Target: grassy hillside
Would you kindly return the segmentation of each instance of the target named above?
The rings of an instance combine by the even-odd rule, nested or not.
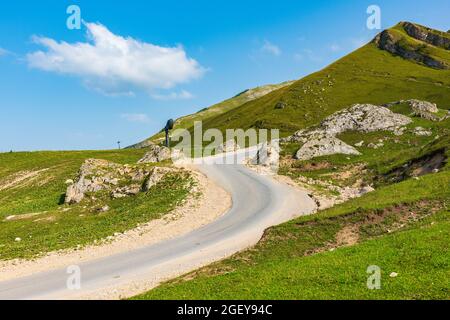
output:
[[[450,292],[450,253],[447,239],[450,234],[450,163],[450,119],[434,121],[412,116],[410,107],[405,103],[390,106],[392,111],[411,117],[412,121],[400,137],[391,132],[345,132],[337,137],[352,146],[364,141],[358,148],[362,155],[355,156],[337,155],[321,157],[306,161],[294,160],[293,156],[299,148],[300,143],[282,143],[280,174],[288,176],[295,182],[301,183],[307,179],[342,188],[368,184],[376,187],[375,191],[309,217],[304,217],[267,230],[261,242],[253,248],[164,284],[135,299],[261,299],[448,299]],[[385,104],[389,102],[415,98],[437,103],[443,115],[450,107],[450,71],[428,67],[417,61],[407,59],[380,49],[372,42],[321,71],[224,114],[208,119],[203,128],[216,127],[222,129],[238,127],[281,128],[284,135],[315,125],[333,113],[355,103]],[[421,42],[409,36],[400,24],[391,30],[401,45],[449,63],[448,50]],[[381,290],[369,290],[366,285],[368,275],[366,271],[370,265],[380,266],[382,274]],[[328,195],[322,184],[310,184],[306,186],[316,192]],[[418,127],[428,131],[427,135],[415,134]],[[286,107],[277,109],[280,102]],[[369,147],[381,143],[379,148]]]
[[[326,117],[337,111],[356,103],[362,103],[383,104],[390,101],[404,100],[413,98],[437,103],[441,109],[450,109],[450,70],[441,70],[430,68],[380,49],[372,42],[320,71],[304,78],[290,85],[222,114],[207,119],[204,123],[204,129],[217,128],[224,130],[228,128],[279,128],[284,136],[296,131],[316,124]],[[421,50],[429,51],[435,57],[450,64],[450,51],[421,42]],[[420,42],[407,35],[399,25],[391,29],[406,41],[416,43]],[[281,109],[276,106],[281,102],[286,106]]]
[[[450,254],[448,240],[450,233],[449,189],[450,171],[446,170],[438,174],[422,177],[419,181],[412,179],[396,184],[380,188],[375,192],[312,216],[301,218],[268,230],[259,244],[253,248],[230,258],[164,284],[158,288],[140,296],[135,299],[421,299],[447,299],[450,293]],[[368,275],[365,270],[372,265],[380,266],[382,274],[381,290],[369,290],[366,286]],[[389,276],[394,272],[398,274],[394,279]]]
[[[99,212],[96,207],[84,202],[70,206],[64,204],[64,197],[67,186],[64,182],[68,179],[74,179],[82,163],[89,158],[103,159],[122,164],[135,163],[145,154],[143,150],[122,150],[120,151],[99,151],[6,153],[0,154],[0,260],[6,260],[16,258],[30,258],[46,252],[91,244],[96,241],[133,228],[140,224],[160,217],[174,208],[178,202],[185,198],[189,191],[184,183],[188,177],[174,175],[167,178],[149,192],[122,199],[110,200],[102,204],[110,207],[109,212]],[[14,240],[21,237],[20,243]],[[14,215],[14,219],[6,219]]]
[[[275,90],[288,86],[293,83],[288,81],[280,84],[263,86],[247,90],[231,98],[207,108],[201,110],[194,114],[185,116],[180,118],[175,121],[175,128],[180,129],[188,129],[193,127],[195,121],[206,121],[206,120],[217,116],[239,107],[248,102],[259,98]],[[164,132],[161,132],[146,140],[151,141],[158,142],[164,139]],[[132,146],[133,147],[139,147],[143,143]]]

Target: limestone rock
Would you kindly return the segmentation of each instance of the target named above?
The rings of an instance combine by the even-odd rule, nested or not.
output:
[[[437,33],[437,32],[425,27],[421,26],[408,22],[403,22],[402,24],[405,31],[412,37],[421,41],[426,42],[435,46],[450,50],[450,39]]]
[[[392,274],[391,272],[389,276],[392,278],[394,278],[398,277],[398,273],[394,272],[392,272]]]
[[[80,169],[77,180],[76,182],[68,186],[65,199],[65,203],[72,204],[81,202],[86,192],[97,192],[107,188],[107,184],[111,181],[113,171],[119,167],[119,165],[104,160],[92,159],[88,159],[83,164]]]
[[[298,131],[292,136],[282,141],[305,143],[310,140],[328,137],[333,137],[346,131],[371,132],[386,130],[396,132],[401,136],[403,127],[413,122],[409,117],[399,114],[394,113],[385,107],[368,104],[356,104],[349,108],[338,112],[328,117],[316,128]]]
[[[431,136],[433,133],[432,132],[425,129],[421,127],[416,127],[413,132],[416,136]]]
[[[300,142],[305,144],[297,153],[297,159],[312,158],[323,155],[329,155],[338,153],[349,154],[360,154],[357,150],[336,138],[336,136],[347,131],[368,132],[382,131],[384,130],[391,131],[399,135],[403,134],[404,127],[412,122],[410,118],[406,116],[392,112],[386,107],[367,104],[356,104],[349,108],[335,113],[327,118],[317,127],[298,131],[292,136],[281,141]],[[354,145],[357,146],[363,146],[364,140]],[[376,148],[383,146],[381,142]]]
[[[304,144],[296,154],[296,159],[301,160],[309,160],[317,157],[336,154],[359,155],[361,154],[354,148],[348,145],[342,141],[337,138],[331,136],[318,139],[314,139]]]
[[[148,146],[149,151],[144,155],[144,157],[137,162],[139,163],[155,163],[167,160],[171,158],[171,153],[169,148],[153,144],[152,144]]]
[[[394,131],[395,129],[406,125],[412,122],[410,118],[403,115],[394,113],[385,107],[368,104],[356,104],[350,108],[338,112],[327,118],[322,122],[321,127],[328,135],[336,135],[347,131],[370,132],[386,130]]]
[[[161,168],[157,168],[155,167],[150,173],[147,177],[143,185],[143,191],[146,192],[149,190],[155,185],[160,182],[167,172],[167,169]]]
[[[411,107],[414,116],[420,117],[428,120],[435,121],[439,121],[443,120],[436,114],[439,112],[437,105],[426,101],[422,101],[413,99],[411,100],[406,101]]]
[[[252,159],[250,163],[253,165],[259,165],[269,167],[278,166],[279,162],[279,154],[280,150],[279,143],[275,142],[270,142],[272,143],[264,143],[259,149],[256,156]]]
[[[74,183],[68,186],[66,193],[65,200],[65,204],[73,204],[80,203],[85,197],[87,193],[96,193],[100,191],[109,191],[112,198],[121,198],[138,194],[139,192],[148,190],[147,184],[152,181],[153,185],[157,183],[164,177],[167,172],[175,169],[165,168],[158,168],[147,164],[127,165],[120,165],[108,161],[95,159],[89,159],[84,162],[79,171],[78,176]],[[91,200],[98,200],[92,194]]]
[[[131,184],[133,185],[126,186],[119,188],[115,189],[111,194],[112,198],[116,199],[119,198],[123,198],[129,196],[138,194],[141,190],[141,186],[136,184]]]
[[[223,153],[234,152],[240,149],[240,146],[236,143],[234,139],[233,140],[229,140],[217,147],[217,153]]]
[[[110,210],[110,207],[107,205],[104,206],[98,209],[100,210],[97,211],[102,212],[106,212]]]
[[[409,46],[405,46],[400,40],[402,39],[399,38],[389,30],[385,30],[378,35],[373,41],[380,49],[390,52],[392,54],[400,56],[405,59],[412,60],[425,65],[432,68],[439,69],[448,69],[450,68],[445,62],[438,60],[431,56],[427,54],[423,53],[423,51],[415,50]]]

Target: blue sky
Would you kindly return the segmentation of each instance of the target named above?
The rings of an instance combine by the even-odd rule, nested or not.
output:
[[[140,141],[162,128],[166,120],[194,112],[255,86],[300,78],[325,66],[371,40],[378,31],[366,29],[367,7],[373,3],[381,7],[383,29],[403,20],[412,21],[443,30],[450,30],[450,0],[425,1],[405,0],[370,1],[288,0],[266,1],[203,0],[191,1],[105,1],[23,1],[3,1],[0,5],[0,146],[0,152],[12,150],[101,149],[115,148],[117,139],[126,145]],[[80,6],[82,19],[87,23],[79,30],[70,30],[66,27],[67,7],[73,4]]]

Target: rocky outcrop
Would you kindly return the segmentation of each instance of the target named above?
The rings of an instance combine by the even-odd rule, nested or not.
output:
[[[420,116],[423,114],[434,114],[438,112],[439,110],[437,107],[437,105],[426,101],[422,101],[413,99],[407,101],[410,105],[414,114]]]
[[[92,159],[87,159],[82,165],[79,171],[78,177],[75,182],[67,187],[65,199],[65,203],[72,204],[81,202],[87,192],[98,192],[107,188],[118,185],[118,179],[112,173],[120,167],[119,165],[104,160]]]
[[[413,132],[416,136],[432,136],[433,133],[432,132],[425,129],[421,127],[416,127]]]
[[[340,140],[334,137],[321,137],[323,138],[314,139],[307,142],[301,147],[296,154],[296,159],[301,160],[309,160],[318,157],[322,156],[338,154],[355,155],[361,155],[356,149]]]
[[[441,121],[445,119],[449,115],[441,117],[438,115],[439,111],[437,105],[426,101],[422,101],[413,99],[411,100],[406,101],[411,107],[413,115],[416,116],[429,120],[434,121]]]
[[[423,41],[435,46],[443,48],[450,51],[450,38],[443,33],[421,26],[408,22],[403,22],[402,25],[407,34],[412,37],[418,40]]]
[[[143,184],[142,190],[145,192],[149,191],[150,189],[161,181],[167,173],[173,171],[172,169],[166,168],[154,167],[156,168],[152,168],[150,172],[146,177]]]
[[[319,139],[327,137],[334,137],[347,131],[370,132],[381,131],[385,130],[395,132],[399,130],[413,121],[409,117],[399,114],[394,113],[385,107],[368,104],[357,104],[349,108],[338,112],[328,117],[316,128],[298,131],[292,136],[283,141],[307,143],[313,139]]]
[[[340,154],[359,155],[360,153],[353,147],[346,144],[335,136],[348,131],[368,132],[383,131],[391,131],[395,133],[402,131],[402,128],[412,122],[410,118],[403,115],[394,113],[385,107],[368,104],[356,104],[349,108],[338,112],[328,117],[317,127],[299,131],[292,136],[281,141],[305,143],[297,153],[296,158],[302,160],[310,159],[321,156],[336,154]],[[363,142],[359,145],[363,146]]]
[[[336,135],[348,131],[368,132],[383,131],[393,131],[398,128],[406,125],[412,122],[411,119],[403,115],[394,113],[387,108],[369,104],[357,104],[348,109],[338,112],[327,118],[322,122],[321,127],[328,135]]]
[[[234,141],[236,140],[229,140],[217,147],[217,153],[223,153],[234,152],[240,149],[240,146]]]
[[[264,143],[258,150],[256,155],[250,162],[251,165],[255,165],[267,167],[277,167],[279,164],[279,154],[280,150],[279,143],[274,141],[270,143]]]
[[[138,161],[138,163],[156,163],[171,159],[171,153],[169,148],[162,146],[161,146],[154,144],[150,144],[148,147],[148,151],[144,156],[143,158]]]
[[[121,165],[104,160],[94,159],[89,159],[84,162],[79,171],[77,178],[69,184],[66,191],[65,200],[65,204],[73,204],[80,203],[87,195],[94,196],[94,194],[101,192],[105,192],[113,198],[121,198],[137,194],[142,191],[148,191],[154,185],[161,181],[167,172],[174,169],[166,168],[159,168],[143,165]]]
[[[395,105],[404,104],[408,104],[411,109],[411,115],[414,116],[423,118],[432,121],[442,121],[450,117],[450,112],[446,112],[437,108],[439,107],[434,103],[429,102],[415,99],[411,99],[409,100],[402,100],[386,104],[385,106],[389,108]]]
[[[432,68],[439,69],[449,69],[450,67],[445,63],[430,56],[425,53],[419,45],[417,48],[405,45],[401,42],[401,38],[395,35],[389,30],[385,30],[376,37],[373,42],[381,49],[391,53],[392,54],[400,56],[405,59],[414,61],[425,65]]]

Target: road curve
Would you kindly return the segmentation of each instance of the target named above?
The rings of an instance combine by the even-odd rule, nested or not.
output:
[[[98,297],[97,293],[109,291],[132,282],[145,281],[155,284],[231,255],[256,243],[261,237],[266,228],[289,220],[298,216],[311,213],[315,208],[315,204],[306,194],[275,181],[269,177],[259,175],[240,164],[227,165],[210,163],[199,165],[199,169],[230,193],[233,201],[232,207],[227,214],[210,224],[183,236],[139,249],[87,262],[79,265],[81,273],[81,288],[77,290],[68,290],[67,285],[68,276],[67,268],[39,273],[31,276],[0,282],[0,299],[64,299]]]

